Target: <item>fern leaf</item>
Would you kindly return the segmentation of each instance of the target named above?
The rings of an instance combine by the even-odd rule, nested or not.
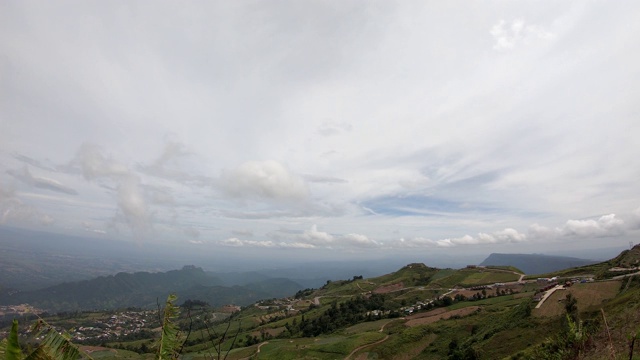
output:
[[[21,360],[23,357],[21,349],[18,340],[18,321],[14,319],[12,325],[11,332],[10,330],[9,336],[6,343],[6,348],[4,349],[5,355],[5,360]]]
[[[179,338],[179,330],[174,321],[178,316],[179,312],[178,307],[173,304],[178,297],[174,294],[170,294],[166,301],[163,317],[162,330],[162,335],[160,341],[156,358],[160,360],[177,359],[179,355],[179,349],[180,345]]]
[[[44,332],[44,338],[40,345],[30,354],[29,354],[25,360],[77,360],[82,356],[86,358],[91,359],[89,355],[81,353],[78,347],[70,341],[70,337],[59,333],[52,327],[40,319],[34,326],[34,329],[39,331],[37,336],[41,336]]]

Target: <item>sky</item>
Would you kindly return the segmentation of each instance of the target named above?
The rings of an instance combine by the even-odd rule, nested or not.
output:
[[[636,1],[239,1],[0,1],[0,225],[130,242],[141,247],[167,243],[201,252],[223,251],[230,256],[300,256],[311,258],[394,256],[398,254],[462,254],[498,252],[543,252],[547,249],[596,248],[637,243],[640,227],[640,3]]]

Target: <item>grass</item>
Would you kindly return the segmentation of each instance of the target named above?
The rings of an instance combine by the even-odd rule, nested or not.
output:
[[[569,292],[577,299],[578,310],[581,312],[599,310],[602,305],[603,301],[614,298],[620,289],[621,281],[604,281],[600,282],[576,284],[566,290],[560,290],[553,293],[539,309],[534,309],[533,314],[538,317],[554,317],[561,316],[564,312],[564,305],[562,301]]]
[[[481,354],[481,358],[492,359],[501,359],[518,352],[513,350],[523,351],[530,347],[541,343],[552,333],[556,331],[560,326],[559,321],[540,323],[535,326],[525,327],[518,327],[505,331],[499,332],[477,347]]]
[[[154,354],[145,354],[141,355],[135,352],[126,350],[115,349],[111,350],[101,351],[97,351],[90,353],[91,357],[97,360],[100,359],[150,359],[154,358]]]
[[[376,331],[374,332],[367,332],[349,336],[333,336],[313,338],[304,338],[284,340],[279,339],[271,340],[261,348],[260,359],[281,359],[285,360],[290,359],[342,359],[352,351],[360,346],[373,343],[383,338],[386,335]]]
[[[525,273],[521,270],[513,266],[505,266],[489,265],[491,266],[486,266],[487,269],[494,269],[510,271],[515,272],[522,274],[524,274]]]
[[[452,288],[457,285],[466,287],[471,286],[492,284],[495,283],[516,281],[519,279],[519,275],[501,270],[476,268],[466,269],[452,270],[442,270],[438,272],[432,282],[426,287],[431,288]]]
[[[366,332],[377,331],[382,327],[388,323],[395,320],[391,319],[383,319],[375,321],[365,322],[349,327],[344,330],[345,334],[353,334]]]
[[[487,284],[500,283],[515,281],[519,280],[519,276],[515,274],[501,271],[499,272],[486,271],[482,272],[471,274],[459,284],[466,287],[471,286]]]

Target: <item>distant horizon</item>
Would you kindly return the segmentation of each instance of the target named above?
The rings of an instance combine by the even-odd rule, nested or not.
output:
[[[442,268],[461,268],[466,266],[479,264],[491,254],[536,255],[571,257],[576,259],[602,261],[616,256],[628,247],[616,246],[588,249],[576,249],[572,251],[561,250],[544,253],[536,252],[510,252],[494,251],[458,256],[448,253],[445,248],[441,253],[409,253],[382,255],[374,257],[353,257],[348,254],[341,258],[333,256],[306,258],[304,253],[287,251],[287,253],[276,252],[260,258],[243,256],[239,253],[194,252],[191,248],[177,249],[173,243],[141,246],[123,240],[111,239],[107,242],[94,238],[87,244],[88,238],[38,230],[0,226],[0,236],[5,231],[17,232],[18,236],[32,234],[39,234],[48,239],[39,237],[26,239],[22,238],[24,242],[41,244],[50,241],[49,236],[56,236],[50,248],[69,254],[92,256],[109,259],[155,260],[158,264],[165,263],[165,270],[176,269],[191,265],[215,272],[240,272],[273,269],[287,269],[301,267],[315,267],[328,264],[333,267],[345,267],[364,264],[370,265],[368,270],[376,271],[376,264],[380,264],[380,273],[415,262],[423,263],[428,266]],[[122,246],[129,246],[129,251],[122,251]],[[79,250],[76,245],[84,245],[84,250]],[[65,239],[66,243],[60,244],[60,239]],[[1,243],[7,239],[0,239]]]

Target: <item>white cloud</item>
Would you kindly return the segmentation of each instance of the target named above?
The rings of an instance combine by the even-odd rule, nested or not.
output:
[[[102,177],[114,177],[129,176],[129,170],[126,165],[120,163],[112,159],[107,158],[102,154],[102,150],[96,145],[88,143],[84,143],[77,152],[77,156],[75,162],[78,162],[81,168],[83,176],[88,180],[93,180]]]
[[[458,246],[480,245],[487,244],[499,244],[519,242],[525,241],[527,238],[525,234],[520,233],[516,230],[511,228],[507,228],[503,230],[490,233],[480,233],[475,237],[468,235],[455,238],[449,238],[434,240],[422,237],[416,237],[407,239],[402,238],[396,243],[400,247],[407,247],[411,248],[416,247],[445,247],[443,248]]]
[[[20,199],[15,191],[4,184],[0,181],[0,224],[11,224],[23,226],[36,225],[52,225],[56,220],[50,215],[42,212],[34,206],[24,202]]]
[[[481,233],[478,236],[482,243],[506,243],[519,242],[526,241],[527,237],[524,233],[520,233],[516,230],[512,228],[507,228],[503,230],[495,232],[491,234]]]
[[[381,245],[374,240],[370,239],[365,235],[359,234],[346,234],[340,238],[340,241],[352,246],[359,247],[377,247]]]
[[[225,192],[233,197],[281,200],[287,201],[294,200],[303,200],[309,197],[309,190],[306,184],[302,178],[292,173],[277,161],[270,160],[268,161],[253,161],[244,163],[238,167],[233,169],[229,169],[222,172],[220,185]]]
[[[535,223],[530,225],[528,231],[529,236],[533,239],[550,239],[556,237],[558,234],[558,230],[554,229]]]
[[[617,218],[615,214],[610,214],[608,215],[604,215],[597,219],[577,220],[568,220],[564,226],[560,229],[560,233],[566,236],[568,235],[575,236],[609,236],[621,234],[624,230],[624,220]]]
[[[328,233],[317,230],[317,225],[313,224],[310,230],[305,230],[303,234],[298,238],[302,241],[314,245],[329,245],[333,243],[335,239],[333,236]]]
[[[118,206],[125,218],[127,223],[136,236],[142,236],[150,229],[151,225],[150,213],[142,191],[140,185],[138,176],[131,175],[120,180],[118,187]]]
[[[308,249],[316,247],[311,244],[302,243],[296,242],[278,242],[268,241],[244,240],[236,238],[229,238],[219,242],[221,245],[233,247],[243,247],[266,248],[287,248]]]
[[[529,43],[537,39],[546,40],[553,39],[555,35],[539,26],[535,25],[526,25],[524,20],[521,19],[517,19],[510,22],[504,20],[500,20],[492,26],[490,33],[493,37],[495,41],[493,48],[496,50],[508,50],[512,49],[521,43]]]
[[[249,240],[241,240],[237,238],[228,239],[223,243],[233,246],[266,246],[267,243],[271,247],[310,249],[318,248],[335,249],[362,248],[370,248],[381,247],[380,243],[367,237],[366,235],[353,233],[342,235],[333,235],[327,232],[318,230],[317,225],[313,224],[311,228],[302,232],[282,230],[276,231],[269,234],[273,241],[266,242]]]
[[[613,214],[604,215],[594,219],[568,220],[560,227],[552,228],[533,223],[529,228],[528,233],[531,238],[537,240],[556,240],[568,237],[574,237],[586,239],[597,237],[610,237],[623,235],[631,230],[635,230],[640,222],[635,222],[636,216],[635,212],[627,216],[628,221],[626,222],[621,218]]]
[[[17,171],[7,170],[9,174],[23,182],[35,187],[48,190],[67,194],[72,195],[77,195],[78,193],[76,190],[64,185],[58,181],[50,178],[33,176],[26,165],[21,171]]]
[[[101,179],[106,179],[111,181],[116,184],[116,191],[117,195],[116,200],[118,207],[126,223],[136,237],[141,239],[151,229],[152,225],[151,215],[140,180],[139,176],[133,172],[125,165],[103,155],[101,148],[94,144],[84,143],[78,151],[76,157],[71,164],[80,166],[84,178],[89,181],[95,181]]]

